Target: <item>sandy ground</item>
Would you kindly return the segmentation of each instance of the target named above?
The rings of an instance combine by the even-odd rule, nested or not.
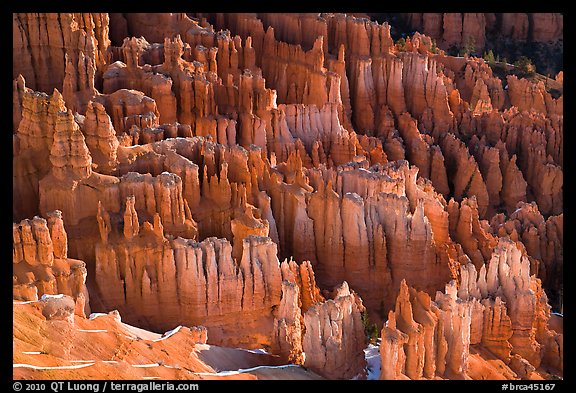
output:
[[[281,365],[277,357],[264,353],[233,348],[226,348],[196,343],[193,333],[185,327],[177,328],[165,335],[144,330],[121,322],[116,314],[94,314],[91,319],[75,316],[73,323],[63,320],[46,320],[42,314],[40,302],[19,302],[13,301],[13,379],[104,379],[108,380],[125,379],[322,379],[315,374],[299,366]]]

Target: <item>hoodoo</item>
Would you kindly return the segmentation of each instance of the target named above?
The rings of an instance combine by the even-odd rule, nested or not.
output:
[[[563,13],[15,13],[13,18],[13,379],[462,379],[563,379]]]

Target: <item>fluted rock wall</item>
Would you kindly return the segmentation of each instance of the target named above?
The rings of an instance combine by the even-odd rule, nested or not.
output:
[[[59,128],[77,128],[77,124],[67,115],[65,103],[59,91],[55,89],[51,97],[44,93],[34,91],[26,87],[24,80],[20,80],[22,84],[21,107],[21,119],[14,137],[13,178],[13,192],[14,196],[13,215],[15,219],[21,219],[38,214],[39,197],[38,182],[51,171],[52,163],[50,159],[51,150],[54,145],[57,123]],[[78,138],[82,138],[81,134],[76,134]]]
[[[17,300],[30,301],[38,300],[44,295],[51,295],[62,294],[71,296],[78,305],[79,310],[89,315],[90,311],[88,292],[85,285],[87,273],[85,262],[68,257],[67,236],[62,218],[62,213],[57,210],[47,214],[47,219],[36,216],[32,219],[26,219],[18,223],[13,223],[13,298]]]
[[[562,333],[552,330],[550,322],[550,309],[539,279],[530,275],[530,264],[528,258],[510,238],[501,238],[489,262],[477,270],[473,264],[462,265],[459,286],[453,281],[446,285],[445,293],[437,292],[433,303],[427,294],[408,287],[404,280],[401,285],[394,312],[390,312],[388,320],[381,333],[382,341],[380,348],[383,368],[380,379],[400,379],[407,377],[411,379],[434,378],[468,378],[468,372],[477,377],[479,370],[468,370],[470,350],[475,346],[485,348],[502,361],[520,378],[526,378],[543,364],[561,370],[563,355]]]
[[[528,255],[538,261],[538,268],[537,275],[542,281],[542,285],[551,299],[551,304],[559,309],[563,303],[558,289],[562,288],[563,276],[563,215],[551,216],[547,219],[542,216],[535,201],[529,204],[520,202],[514,212],[507,218],[502,214],[494,216],[490,224],[490,231],[500,237],[507,236],[516,241],[521,241],[524,245]]]
[[[363,351],[365,344],[364,330],[361,319],[361,313],[364,309],[360,299],[349,288],[345,282],[335,290],[336,294],[334,299],[330,299],[325,302],[311,307],[304,314],[304,324],[306,328],[306,332],[304,336],[303,349],[306,355],[304,365],[330,379],[349,379],[364,374],[365,361]]]
[[[96,245],[96,279],[106,307],[120,309],[126,320],[139,325],[162,330],[179,324],[192,325],[202,325],[208,328],[209,341],[221,345],[238,345],[256,347],[270,344],[269,333],[272,329],[272,309],[281,302],[280,271],[274,244],[267,238],[249,237],[244,240],[242,258],[237,265],[232,258],[232,245],[224,239],[209,238],[200,243],[179,237],[170,239],[164,237],[160,217],[156,215],[153,224],[144,224],[139,231],[138,218],[133,206],[128,203],[124,217],[124,233],[114,236],[114,231],[105,235],[106,231],[102,232],[103,240]]]
[[[86,261],[89,271],[97,271],[97,297],[104,307],[120,308],[134,323],[170,329],[172,323],[209,324],[209,340],[239,346],[266,345],[288,362],[309,365],[330,378],[351,378],[363,373],[357,321],[364,306],[371,320],[381,326],[388,317],[381,350],[387,355],[385,378],[466,378],[487,372],[466,369],[489,350],[522,378],[536,377],[539,360],[558,370],[563,340],[547,328],[547,304],[562,309],[563,177],[563,75],[539,84],[511,75],[503,82],[481,58],[449,56],[433,47],[436,34],[456,44],[501,27],[514,37],[533,33],[546,40],[558,37],[558,17],[518,15],[518,30],[492,14],[411,14],[408,20],[426,29],[406,38],[405,44],[391,40],[391,26],[350,14],[215,14],[180,14],[14,14],[15,51],[32,60],[13,66],[13,216],[15,221],[62,210],[70,256]],[[514,273],[530,283],[505,295],[464,297],[455,294],[469,275],[484,276],[496,255],[503,255],[502,237],[510,237],[528,260],[528,279],[523,267]],[[60,32],[68,46],[61,48],[39,31]],[[190,290],[183,276],[206,283]],[[33,45],[22,43],[31,36],[39,38]],[[507,298],[519,292],[517,304]],[[327,293],[346,282],[339,292]],[[534,304],[535,314],[524,303]]]
[[[161,217],[156,213],[152,223],[145,221],[140,225],[134,197],[127,197],[122,229],[117,225],[118,215],[108,213],[101,205],[97,216],[101,239],[96,245],[96,281],[105,307],[119,309],[130,323],[161,330],[178,324],[201,325],[207,327],[209,342],[221,345],[252,347],[271,346],[275,352],[288,361],[303,364],[330,378],[348,378],[362,373],[364,366],[363,347],[364,333],[360,314],[364,309],[362,302],[345,284],[336,290],[334,299],[325,301],[315,284],[314,273],[309,262],[298,265],[293,261],[280,263],[277,258],[277,247],[270,238],[250,235],[243,238],[240,259],[234,258],[232,244],[225,239],[209,238],[199,243],[182,237],[165,237]]]
[[[13,44],[15,55],[13,66],[13,78],[20,74],[25,78],[32,89],[47,92],[57,89],[63,92],[68,105],[77,110],[75,93],[88,90],[90,95],[101,85],[97,82],[101,77],[107,59],[110,42],[109,37],[109,18],[107,13],[32,13],[20,14],[14,13],[13,20],[14,39]]]
[[[440,46],[447,49],[450,45],[463,46],[472,39],[477,50],[484,50],[487,34],[495,34],[503,39],[507,37],[522,41],[551,42],[561,40],[563,32],[563,15],[556,13],[540,13],[536,14],[516,13],[504,13],[496,15],[492,13],[414,13],[410,14],[400,14],[413,30],[417,30],[437,40]]]

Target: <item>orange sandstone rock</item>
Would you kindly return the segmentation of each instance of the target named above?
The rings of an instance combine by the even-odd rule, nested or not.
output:
[[[53,295],[62,294],[72,296],[72,301],[81,302],[79,313],[88,315],[90,311],[88,290],[85,285],[87,273],[86,265],[83,261],[67,257],[67,237],[60,211],[48,212],[48,220],[37,216],[32,219],[22,220],[19,224],[13,223],[13,298],[17,300],[32,301],[38,300],[44,295]]]

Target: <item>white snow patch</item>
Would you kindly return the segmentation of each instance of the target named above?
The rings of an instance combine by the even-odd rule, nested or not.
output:
[[[39,351],[25,351],[23,352],[22,353],[22,354],[31,355],[39,355],[43,353]]]
[[[163,334],[161,338],[153,340],[155,342],[164,340],[170,337],[178,332],[182,327],[181,325]]]
[[[38,302],[38,300],[33,300],[29,301],[13,301],[13,304],[16,305],[21,305],[33,303]]]
[[[105,360],[103,361],[102,362],[102,363],[117,364],[118,362],[119,361],[109,360]]]
[[[244,351],[257,354],[270,354],[265,349],[261,348],[257,349],[242,349]],[[240,349],[242,348],[238,348]]]
[[[131,366],[136,367],[142,368],[157,367],[161,365],[158,363],[152,363],[150,364],[134,364]]]
[[[552,312],[552,314],[559,316],[563,318],[563,314],[555,312]]]
[[[13,368],[17,368],[20,367],[25,368],[29,368],[41,370],[45,370],[66,369],[77,369],[86,367],[94,365],[96,363],[91,363],[87,364],[84,364],[68,366],[38,366],[26,364],[13,364]]]
[[[272,366],[258,366],[251,368],[226,371],[222,371],[215,373],[204,372],[194,373],[199,375],[203,375],[212,376],[210,375],[224,376],[237,375],[242,373],[254,371],[260,369],[283,369],[291,367],[300,367],[299,365],[289,364],[290,365]]]
[[[138,338],[141,339],[153,341],[158,339],[162,337],[162,335],[158,333],[153,332],[130,325],[122,322],[121,324],[125,329],[128,333],[132,334]]]
[[[289,365],[271,366],[258,366],[246,369],[240,369],[235,372],[240,373],[241,373],[253,371],[259,369],[283,369],[291,367],[300,367],[300,366],[292,364],[287,364]]]
[[[43,301],[52,298],[63,298],[64,296],[64,294],[55,294],[57,295],[43,294],[40,300]]]
[[[75,363],[85,363],[96,362],[93,360],[70,360],[70,362]]]
[[[89,320],[93,320],[99,317],[109,315],[105,313],[91,313],[89,317]]]
[[[80,332],[93,333],[97,333],[108,332],[108,330],[97,329],[95,330],[79,329],[76,330]]]
[[[381,361],[379,349],[379,346],[371,344],[370,343],[366,349],[364,349],[365,357],[367,364],[367,380],[379,380],[380,377]]]

